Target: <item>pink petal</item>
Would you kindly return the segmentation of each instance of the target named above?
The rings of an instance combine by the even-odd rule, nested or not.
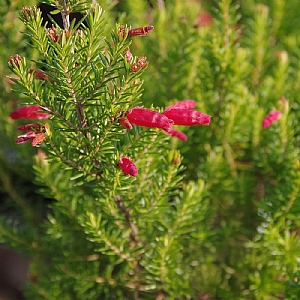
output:
[[[196,102],[193,100],[187,99],[185,100],[184,100],[177,102],[174,104],[166,108],[165,111],[172,109],[192,109],[196,106]]]
[[[176,130],[172,128],[171,129],[168,133],[174,137],[176,137],[184,141],[187,141],[187,137],[183,132]]]
[[[17,141],[16,139],[16,144],[21,144],[31,141],[36,137],[36,133],[31,131],[28,132],[22,135],[18,136]]]

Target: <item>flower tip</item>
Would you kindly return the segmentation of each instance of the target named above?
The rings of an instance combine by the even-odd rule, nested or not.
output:
[[[152,26],[146,26],[146,31],[149,32],[153,30],[154,28],[154,26],[150,25]]]
[[[201,124],[208,126],[210,125],[211,117],[212,116],[206,115],[204,116],[203,117],[203,123]]]

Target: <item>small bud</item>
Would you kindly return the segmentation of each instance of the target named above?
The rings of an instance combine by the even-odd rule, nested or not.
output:
[[[126,116],[131,124],[153,128],[161,128],[168,132],[171,130],[171,126],[173,123],[173,121],[169,119],[164,115],[154,111],[140,107],[136,107],[129,110],[126,114]]]
[[[199,125],[204,125],[208,126],[210,123],[210,116],[196,110],[184,109],[171,109],[169,110],[168,110],[163,113],[165,116],[173,121],[175,125],[184,125],[188,126]]]
[[[125,175],[136,176],[138,174],[138,170],[134,163],[128,158],[126,157],[124,157],[120,159],[119,164],[118,164],[120,168],[121,168]]]
[[[127,33],[128,29],[123,26],[125,25],[120,25],[118,28],[118,35],[121,40],[125,39],[127,37]]]
[[[281,112],[277,110],[274,110],[270,112],[268,116],[265,117],[262,123],[262,128],[264,129],[270,126],[276,121],[281,118],[282,114]]]
[[[16,120],[21,118],[30,119],[41,119],[50,118],[51,116],[52,115],[42,112],[41,111],[40,107],[37,105],[27,105],[29,106],[24,106],[17,109],[10,114],[11,119],[12,119]]]
[[[32,69],[31,68],[29,72],[32,74],[33,73],[35,75],[36,79],[42,80],[46,81],[48,78],[48,76],[44,73],[41,71],[35,71]]]
[[[140,70],[141,69],[145,69],[143,68],[147,67],[148,63],[145,56],[143,56],[138,58],[137,62],[134,63],[131,68],[131,72],[135,73],[136,72]]]
[[[130,53],[129,47],[125,54],[125,58],[128,64],[129,62],[130,64],[132,57],[133,57],[131,51]]]
[[[18,54],[13,55],[15,56],[9,56],[8,58],[8,62],[9,66],[13,68],[13,67],[17,67],[18,69],[20,66],[21,61],[22,63],[22,59],[20,55]]]
[[[241,27],[240,24],[235,24],[230,27],[234,30],[232,31],[235,31],[237,35],[233,43],[236,44],[241,38],[244,32],[244,28]]]
[[[175,164],[176,165],[180,164],[181,160],[180,153],[178,150],[170,150],[168,154],[168,159],[171,164]]]
[[[20,14],[21,19],[23,19],[25,21],[31,20],[36,18],[37,12],[37,7],[36,5],[32,7],[22,6],[22,10]]]
[[[279,102],[280,102],[281,107],[282,107],[281,111],[284,112],[290,111],[289,110],[289,101],[283,96],[282,96]]]
[[[196,102],[193,100],[187,99],[185,100],[184,100],[177,102],[174,104],[166,108],[165,111],[172,109],[192,109],[196,106]]]
[[[182,140],[183,141],[187,141],[187,136],[182,132],[174,129],[172,127],[168,133],[169,134],[174,137],[176,137]]]
[[[50,37],[54,43],[59,42],[62,36],[62,33],[58,34],[56,31],[56,29],[52,23],[52,28],[45,28],[46,32]]]
[[[145,36],[151,31],[154,29],[154,26],[143,26],[145,27],[134,28],[130,30],[129,29],[128,35],[131,36]]]
[[[278,50],[280,51],[276,51],[275,56],[276,60],[277,58],[281,64],[287,64],[289,58],[288,56],[288,52],[286,51],[280,50],[282,51]]]
[[[39,148],[37,152],[37,155],[35,156],[37,163],[41,165],[41,164],[45,164],[47,163],[46,160],[47,156],[45,152],[40,148]]]

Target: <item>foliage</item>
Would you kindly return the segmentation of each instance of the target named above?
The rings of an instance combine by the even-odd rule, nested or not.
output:
[[[0,240],[26,253],[32,260],[29,279],[25,289],[28,299],[296,299],[300,297],[299,240],[300,184],[299,141],[299,80],[300,45],[298,36],[300,8],[297,0],[247,1],[222,0],[202,5],[197,1],[151,1],[131,0],[118,3],[112,1],[67,1],[67,5],[57,5],[57,1],[50,0],[45,2],[55,7],[53,14],[62,14],[64,28],[46,29],[40,10],[21,11],[21,30],[25,34],[9,36],[5,21],[18,7],[4,5],[1,12],[1,30],[8,46],[0,52],[3,62],[9,55],[20,54],[22,60],[9,64],[11,70],[1,68],[1,77],[10,74],[13,83],[6,80],[2,86],[0,174],[7,208],[14,204],[15,208],[1,217]],[[128,110],[140,104],[162,113],[167,106],[183,99],[197,100],[197,109],[211,115],[211,126],[179,127],[189,138],[185,143],[172,138],[160,129],[135,126],[130,130],[122,127],[118,120],[125,117]],[[38,105],[53,116],[47,121],[46,139],[33,156],[35,149],[28,144],[15,146],[17,121],[10,120],[8,115],[18,104]],[[118,166],[121,157],[130,157],[139,169],[137,177],[126,176]],[[153,25],[155,29],[146,36],[129,37],[129,28]],[[281,111],[281,118],[264,130],[261,126],[263,119],[274,109]],[[132,65],[144,54],[149,65],[133,72]],[[69,12],[81,12],[84,18],[75,22],[68,22]],[[42,72],[47,80],[40,80],[34,71]],[[213,19],[204,19],[205,7]],[[19,174],[17,184],[11,183],[14,175]],[[129,49],[134,56],[131,60],[125,55]],[[30,178],[30,185],[26,184],[25,177]],[[20,193],[19,185],[27,189]]]

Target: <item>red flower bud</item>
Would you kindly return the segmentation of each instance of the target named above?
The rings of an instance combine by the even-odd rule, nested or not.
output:
[[[20,55],[18,54],[13,55],[15,56],[9,56],[8,59],[8,65],[9,63],[10,67],[14,68],[15,67],[19,68],[20,66],[21,61],[22,63],[22,59]]]
[[[130,63],[131,60],[133,56],[132,55],[132,54],[129,49],[128,49],[125,54],[125,58],[128,64],[129,63]]]
[[[282,114],[281,112],[277,110],[274,110],[270,112],[268,116],[265,117],[262,123],[262,128],[264,129],[270,126],[277,120],[281,118]]]
[[[139,57],[137,61],[133,64],[131,68],[131,72],[134,73],[140,70],[141,69],[143,69],[147,67],[148,63],[145,56],[141,56],[143,57]]]
[[[32,7],[22,6],[22,10],[20,14],[21,18],[26,21],[35,19],[37,14],[37,10],[38,10],[36,5]]]
[[[153,128],[161,128],[168,132],[171,130],[171,126],[174,122],[164,115],[154,111],[140,107],[135,107],[137,108],[130,109],[127,113],[126,115],[130,123],[137,125],[142,126]]]
[[[196,106],[196,102],[194,100],[186,99],[188,100],[184,100],[177,102],[174,104],[166,108],[165,111],[167,110],[174,109],[192,109]]]
[[[124,174],[132,176],[136,176],[138,172],[138,170],[134,163],[128,158],[126,157],[124,157],[120,159],[119,164],[118,164],[120,168],[121,168],[124,173]]]
[[[149,32],[153,30],[154,28],[154,26],[143,26],[145,27],[134,28],[130,30],[129,29],[128,35],[131,36],[146,36],[148,33]]]
[[[46,34],[50,36],[51,40],[55,43],[59,42],[62,36],[62,33],[60,33],[58,34],[54,25],[52,23],[52,28],[45,28]]]
[[[171,129],[168,133],[174,137],[176,137],[184,141],[187,141],[187,137],[183,132],[176,130],[172,128]]]
[[[210,122],[210,116],[196,110],[184,109],[171,109],[169,110],[168,110],[163,113],[165,116],[173,121],[175,125],[184,125],[188,126],[197,125],[206,125],[208,126]]]
[[[17,109],[10,114],[10,116],[11,118],[16,120],[17,119],[23,118],[30,119],[43,119],[51,117],[51,115],[46,113],[41,112],[40,107],[36,105],[30,105],[28,106],[24,106]]]

